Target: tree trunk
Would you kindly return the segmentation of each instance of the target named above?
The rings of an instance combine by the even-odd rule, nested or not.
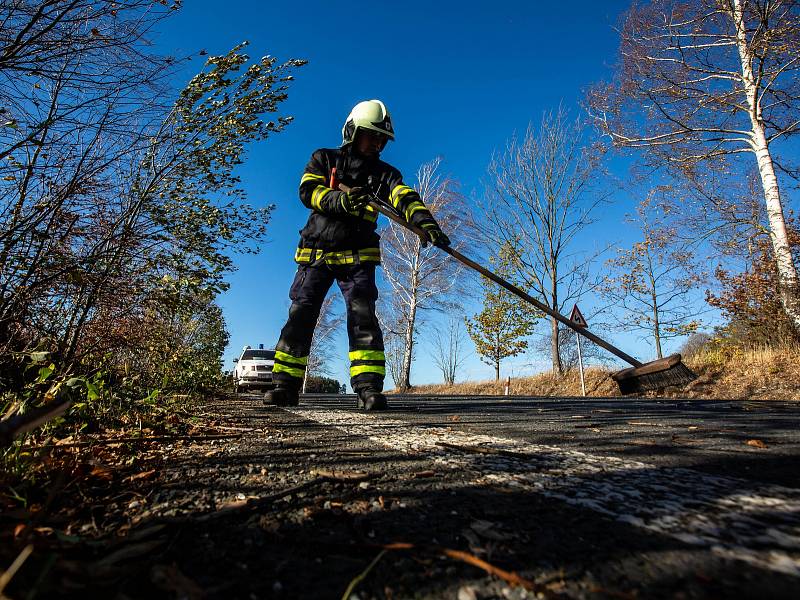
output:
[[[553,373],[559,375],[563,375],[563,366],[560,354],[559,323],[555,318],[551,318],[551,353],[552,357]],[[552,271],[551,300],[551,306],[554,310],[558,310],[558,305],[557,270],[557,266],[555,257],[551,257]]]
[[[652,304],[653,332],[657,355],[657,359],[663,358],[661,343],[660,328],[659,309],[656,280],[654,274],[654,268],[650,251],[650,246],[648,241],[647,250],[647,272],[650,284],[651,300]]]
[[[762,118],[762,114],[758,89],[752,68],[751,61],[753,55],[747,39],[741,0],[733,0],[733,10],[731,15],[737,31],[737,46],[741,62],[743,81],[748,104],[752,128],[751,144],[756,157],[763,189],[779,281],[779,290],[784,309],[796,327],[800,330],[800,303],[797,271],[792,258],[781,200],[780,192]]]
[[[413,355],[414,331],[415,321],[417,306],[416,289],[413,290],[409,310],[409,314],[404,335],[404,350],[402,367],[401,372],[401,380],[399,384],[400,390],[404,392],[411,388],[410,379],[410,373]]]
[[[500,361],[498,358],[495,362],[496,381],[499,381],[500,377]]]
[[[663,358],[660,335],[660,325],[655,292],[653,295],[653,332],[657,355],[657,359]]]

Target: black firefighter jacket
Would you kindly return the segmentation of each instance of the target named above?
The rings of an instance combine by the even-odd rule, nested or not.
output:
[[[404,184],[399,170],[377,158],[369,158],[358,155],[349,144],[342,149],[320,149],[315,151],[305,169],[299,188],[299,197],[311,213],[305,226],[300,232],[301,237],[295,259],[299,264],[323,261],[329,264],[353,264],[361,262],[380,262],[379,236],[376,230],[378,213],[371,207],[367,206],[356,213],[346,212],[342,207],[341,196],[344,192],[330,187],[341,183],[350,187],[367,186],[371,178],[373,188],[382,200],[393,206],[412,224],[420,226],[434,222],[433,218],[416,191]],[[335,178],[332,182],[332,173],[335,168]]]

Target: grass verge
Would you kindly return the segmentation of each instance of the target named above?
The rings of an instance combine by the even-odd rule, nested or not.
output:
[[[800,348],[791,345],[776,347],[734,348],[716,347],[712,345],[703,348],[684,362],[699,375],[697,380],[684,388],[669,388],[658,396],[720,399],[779,400],[800,400]],[[576,368],[559,377],[549,372],[511,380],[509,394],[514,395],[553,397],[581,397],[580,375]],[[408,392],[414,394],[441,395],[503,395],[505,391],[505,379],[457,383],[453,385],[439,384],[415,386]],[[617,386],[610,378],[611,370],[590,367],[585,373],[587,397],[619,397]]]

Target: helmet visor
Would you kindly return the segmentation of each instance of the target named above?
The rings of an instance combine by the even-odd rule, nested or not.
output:
[[[378,131],[362,127],[358,127],[356,131],[356,140],[363,139],[364,142],[378,147],[381,152],[384,149],[389,139],[388,135]]]

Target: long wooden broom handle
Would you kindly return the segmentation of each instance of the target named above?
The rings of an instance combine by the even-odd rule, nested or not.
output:
[[[548,306],[449,246],[438,246],[439,249],[445,252],[463,264],[475,270],[486,277],[537,308],[566,326],[635,367],[641,367],[643,363],[585,329],[576,325],[570,320]],[[423,240],[427,242],[429,238],[425,230],[408,222],[392,208],[384,203],[373,191],[369,205],[388,218],[418,235]],[[345,192],[349,192],[350,188],[340,183],[339,188]]]

